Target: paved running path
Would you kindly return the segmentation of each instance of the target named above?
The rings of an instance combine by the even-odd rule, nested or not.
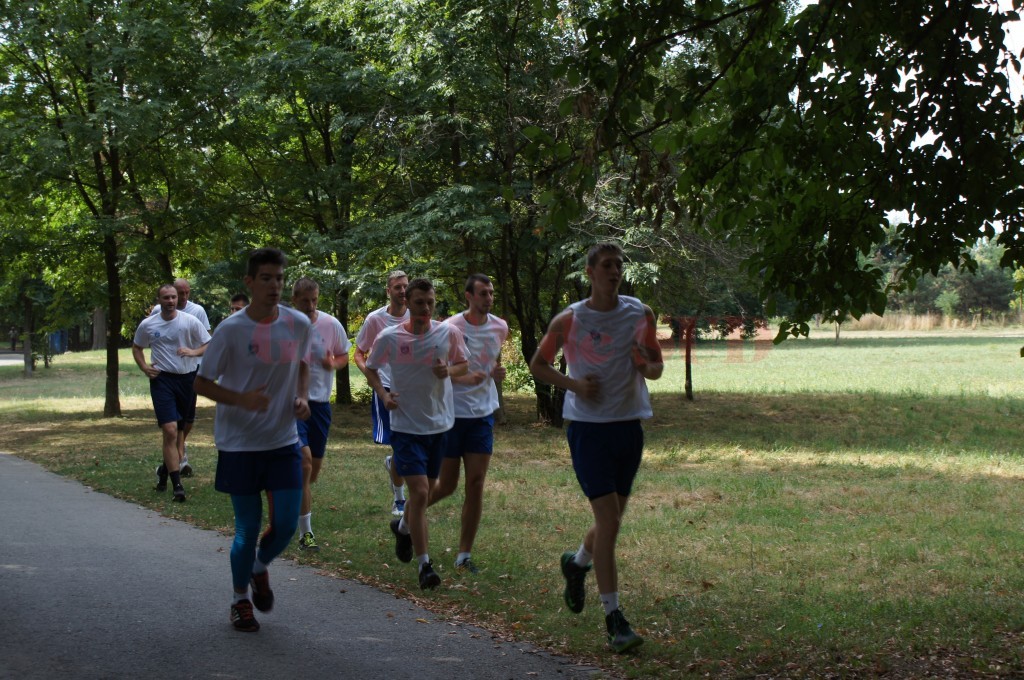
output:
[[[151,510],[109,497],[8,454],[0,453],[0,678],[39,679],[148,678],[237,678],[282,680],[295,677],[437,680],[535,678],[582,679],[600,675],[596,668],[578,666],[526,644],[497,642],[483,629],[445,622],[414,604],[359,583],[321,575],[315,569],[280,560],[271,564],[271,580],[277,599],[273,613],[258,615],[262,628],[257,634],[238,633],[228,624],[230,538],[164,517]]]

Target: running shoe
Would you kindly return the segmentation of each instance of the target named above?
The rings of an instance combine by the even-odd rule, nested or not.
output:
[[[259,630],[260,626],[253,613],[253,605],[249,600],[243,599],[231,605],[230,612],[230,619],[235,629],[244,632],[255,632]]]
[[[393,519],[390,523],[391,530],[395,537],[395,553],[397,558],[401,561],[407,563],[411,561],[413,557],[413,548],[411,534],[402,534],[399,530],[400,519]]]
[[[643,638],[636,634],[633,630],[620,609],[617,609],[606,616],[606,625],[609,644],[613,651],[620,654],[640,646],[643,642]]]
[[[251,579],[251,583],[252,601],[257,610],[264,612],[269,612],[273,608],[274,600],[274,594],[269,584],[269,572],[265,571],[260,574],[252,574]]]
[[[582,568],[574,562],[575,552],[566,550],[561,557],[561,570],[566,582],[564,594],[564,600],[571,612],[580,613],[584,609],[586,591],[585,584],[586,574],[592,569],[592,563]]]
[[[441,580],[438,574],[433,569],[432,562],[427,562],[420,566],[419,577],[419,582],[421,589],[433,589],[440,585]]]
[[[458,573],[478,574],[480,570],[473,562],[471,558],[467,558],[461,562],[456,562],[455,567]]]
[[[193,467],[189,464],[187,456],[183,460],[180,469],[180,476],[184,478],[189,478],[193,476]]]
[[[404,510],[406,502],[405,500],[394,500],[392,508],[392,515],[401,518],[404,514]]]
[[[315,552],[319,551],[319,547],[312,532],[306,532],[299,538],[299,546],[300,550]]]
[[[162,464],[161,464],[156,467],[156,483],[154,490],[161,492],[166,491],[167,485],[167,479],[168,475],[166,467]]]
[[[174,486],[173,491],[173,501],[178,502],[185,502],[186,498],[185,491],[183,485],[179,484]]]

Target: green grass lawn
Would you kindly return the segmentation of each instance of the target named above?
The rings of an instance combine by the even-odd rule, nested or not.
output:
[[[1024,463],[1017,450],[1024,399],[1018,338],[982,334],[901,336],[845,333],[836,346],[832,335],[783,343],[704,343],[694,349],[694,402],[683,398],[683,352],[670,349],[665,377],[653,385],[655,418],[646,423],[647,452],[619,541],[620,591],[626,614],[648,641],[638,654],[616,658],[603,644],[603,617],[592,578],[585,612],[571,615],[561,602],[560,552],[578,546],[590,516],[571,471],[563,433],[536,423],[531,395],[508,396],[509,420],[498,428],[484,518],[473,559],[485,568],[477,577],[459,577],[453,571],[461,494],[430,509],[431,551],[444,583],[433,595],[421,596],[413,567],[396,562],[388,526],[390,498],[381,461],[387,449],[370,444],[367,407],[338,407],[324,471],[314,491],[314,527],[325,549],[312,558],[290,549],[288,555],[416,600],[445,616],[475,622],[601,666],[613,674],[637,677],[889,677],[1020,676],[1024,671],[1020,650],[1024,619],[1024,536],[1019,515],[1024,503]],[[122,355],[122,419],[102,419],[103,357],[99,352],[57,357],[54,367],[25,380],[17,368],[0,368],[0,447],[102,490],[207,528],[231,531],[230,503],[213,489],[212,405],[205,401],[188,451],[197,471],[184,506],[150,490],[160,447],[145,380],[126,352]]]

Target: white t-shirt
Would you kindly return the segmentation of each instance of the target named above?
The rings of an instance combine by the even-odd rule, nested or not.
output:
[[[190,374],[198,368],[199,358],[178,356],[177,352],[179,348],[197,349],[210,341],[211,337],[199,320],[192,316],[178,311],[172,320],[164,320],[161,315],[147,317],[139,324],[132,343],[143,348],[151,348],[150,364],[164,372],[179,374]]]
[[[448,431],[454,424],[454,411],[450,378],[439,379],[432,370],[437,358],[451,365],[467,361],[466,348],[460,331],[454,326],[432,320],[430,329],[422,335],[413,335],[402,325],[388,327],[377,336],[365,365],[376,370],[391,365],[391,391],[398,401],[398,408],[390,412],[390,426],[393,431],[411,434],[434,434]]]
[[[508,326],[504,320],[489,313],[484,323],[480,325],[471,324],[463,312],[447,319],[446,323],[456,326],[462,333],[468,352],[469,372],[482,371],[488,376],[480,385],[464,385],[453,381],[452,386],[456,418],[478,418],[487,416],[495,412],[499,407],[497,386],[490,375],[500,357],[501,347],[508,335]]]
[[[581,379],[588,375],[598,375],[601,387],[601,403],[583,399],[571,391],[566,392],[563,410],[564,418],[571,421],[592,422],[611,422],[650,418],[653,414],[646,382],[633,363],[632,345],[643,340],[648,322],[643,303],[636,298],[620,295],[617,309],[601,313],[588,307],[585,300],[569,306],[573,313],[572,320],[563,348],[567,363],[569,377]]]
[[[300,364],[308,361],[311,331],[311,325],[307,316],[293,309],[278,305],[278,318],[271,323],[257,323],[244,313],[237,313],[228,317],[220,324],[207,349],[198,375],[206,379],[217,381],[221,386],[236,392],[246,392],[259,388],[270,397],[269,409],[263,412],[250,411],[238,406],[217,403],[214,426],[216,448],[225,451],[265,451],[279,448],[298,442],[294,406],[297,390]]]
[[[356,338],[356,346],[367,355],[370,351],[378,335],[386,328],[396,326],[409,319],[408,308],[402,316],[394,316],[388,313],[388,307],[384,306],[368,314]],[[389,367],[385,366],[378,370],[382,385],[386,388],[391,388],[391,372]]]
[[[329,402],[334,385],[334,369],[323,368],[322,361],[326,354],[339,355],[347,355],[351,344],[340,321],[331,315],[318,310],[316,320],[312,325],[310,353],[310,378],[309,397],[310,401]]]
[[[183,310],[179,310],[196,317],[202,324],[205,330],[210,331],[211,327],[206,311],[203,307],[189,300]],[[150,317],[160,315],[160,306],[158,305],[151,310]]]

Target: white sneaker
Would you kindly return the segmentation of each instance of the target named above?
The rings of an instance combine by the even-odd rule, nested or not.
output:
[[[392,508],[392,515],[398,517],[402,517],[404,514],[405,500],[394,500]]]

